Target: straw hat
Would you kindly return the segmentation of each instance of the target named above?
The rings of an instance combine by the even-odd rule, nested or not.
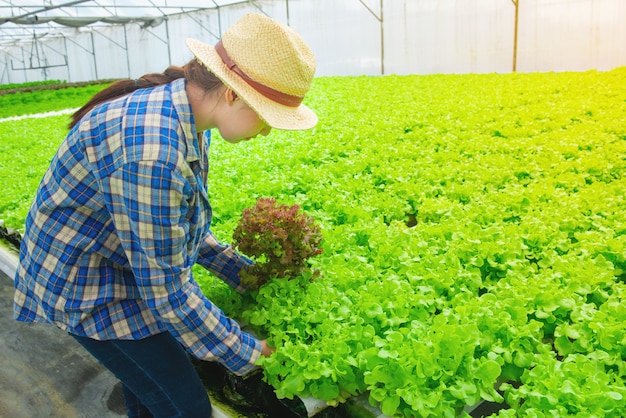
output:
[[[312,52],[302,38],[291,28],[263,15],[257,14],[247,14],[226,31],[217,45],[211,46],[194,39],[186,39],[187,45],[197,59],[228,86],[262,118],[272,128],[287,130],[298,130],[312,128],[317,122],[317,117],[313,111],[301,103],[311,84],[315,71],[315,60]]]

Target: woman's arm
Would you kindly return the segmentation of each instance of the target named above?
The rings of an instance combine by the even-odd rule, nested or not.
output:
[[[237,323],[229,318],[203,295],[196,282],[190,279],[192,262],[187,250],[190,226],[185,216],[193,191],[180,173],[161,163],[152,161],[127,163],[102,180],[106,204],[110,212],[121,242],[132,269],[136,285],[142,300],[167,330],[198,358],[219,361],[236,374],[244,374],[252,370],[263,349],[262,343],[247,333],[242,331]],[[236,257],[228,256],[232,250],[225,249],[215,253],[212,263],[225,277],[232,277],[243,261]]]
[[[246,266],[253,263],[250,259],[236,252],[232,246],[223,244],[218,241],[210,231],[205,237],[199,252],[197,263],[201,265],[241,293],[246,290],[240,283],[239,271]]]

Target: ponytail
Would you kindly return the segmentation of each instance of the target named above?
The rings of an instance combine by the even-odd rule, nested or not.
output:
[[[74,113],[68,126],[70,130],[90,111],[99,104],[121,97],[139,89],[152,87],[170,83],[175,80],[182,78],[186,78],[188,82],[201,86],[206,93],[223,84],[215,75],[207,70],[204,66],[194,59],[182,67],[175,66],[171,66],[161,73],[151,73],[134,80],[121,80],[114,83],[110,86],[96,94],[83,106]]]

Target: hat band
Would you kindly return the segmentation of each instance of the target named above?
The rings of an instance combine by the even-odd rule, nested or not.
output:
[[[215,46],[215,50],[227,67],[234,72],[248,84],[258,92],[267,98],[280,104],[292,107],[298,107],[303,101],[304,97],[294,96],[276,90],[255,81],[245,74],[227,54],[220,39]]]

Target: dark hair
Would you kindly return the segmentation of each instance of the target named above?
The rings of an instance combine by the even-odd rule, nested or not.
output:
[[[169,83],[177,79],[184,78],[190,83],[198,84],[206,93],[222,85],[221,80],[208,70],[199,62],[194,58],[182,67],[175,66],[171,66],[161,73],[153,73],[145,75],[135,80],[121,80],[114,83],[110,86],[96,94],[83,106],[72,115],[71,120],[68,126],[70,130],[92,109],[99,104],[106,102],[125,95],[142,88],[146,88]]]

